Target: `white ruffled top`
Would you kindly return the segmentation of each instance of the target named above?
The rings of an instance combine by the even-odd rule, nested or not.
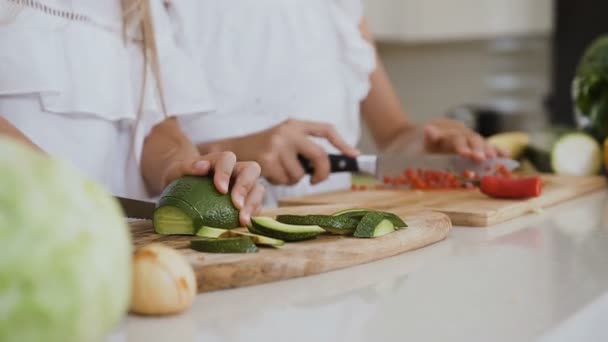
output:
[[[289,118],[332,123],[349,144],[356,145],[360,135],[360,103],[369,91],[369,76],[375,67],[375,50],[362,36],[359,29],[362,17],[362,5],[360,0],[177,0],[171,2],[170,13],[179,24],[180,42],[207,72],[206,83],[216,107],[209,115],[182,119],[183,127],[193,140],[200,143],[230,137],[246,135],[269,128]],[[344,175],[333,175],[330,180],[314,187],[310,187],[308,177],[294,187],[271,187],[268,192],[270,204],[283,197],[350,186],[350,176]],[[318,140],[330,152],[336,151],[325,142]]]
[[[146,197],[138,166],[144,139],[152,127],[164,119],[154,78],[149,69],[141,116],[137,120],[142,91],[144,68],[141,46],[135,31],[129,33],[127,41],[123,40],[121,1],[77,0],[0,0],[0,79],[0,114],[14,124],[45,150],[71,161],[95,179],[104,184],[115,194],[137,197]],[[160,66],[160,74],[168,114],[182,117],[199,115],[214,109],[214,102],[206,82],[208,78],[199,62],[193,60],[180,44],[177,27],[161,0],[151,0],[151,9],[154,19]]]

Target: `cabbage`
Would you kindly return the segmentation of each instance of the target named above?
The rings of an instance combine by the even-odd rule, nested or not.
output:
[[[32,342],[84,342],[100,340],[113,328],[126,312],[130,297],[131,275],[131,246],[130,235],[120,209],[112,198],[96,184],[86,179],[76,170],[62,162],[42,155],[0,136],[0,341]]]

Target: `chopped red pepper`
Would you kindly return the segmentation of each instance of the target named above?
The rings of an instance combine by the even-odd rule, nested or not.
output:
[[[499,176],[484,176],[480,182],[480,188],[481,192],[491,197],[510,199],[521,199],[541,196],[542,188],[542,181],[540,177],[518,178],[507,178]]]
[[[474,179],[476,175],[474,171],[470,170],[467,170],[463,171],[463,177],[466,179]]]

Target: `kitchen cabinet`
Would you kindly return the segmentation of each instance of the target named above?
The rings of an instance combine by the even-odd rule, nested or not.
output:
[[[553,0],[397,0],[364,0],[366,15],[377,40],[408,43],[432,42],[487,39],[505,36],[538,35],[547,35],[552,31],[553,5]]]

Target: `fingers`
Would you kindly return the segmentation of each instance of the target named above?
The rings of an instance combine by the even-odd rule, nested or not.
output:
[[[357,149],[349,145],[340,135],[335,129],[332,125],[328,124],[312,122],[301,122],[301,124],[305,134],[317,137],[321,137],[326,139],[335,147],[342,153],[346,155],[352,157],[357,157],[360,153]]]
[[[471,134],[468,138],[468,144],[471,151],[471,156],[473,160],[477,161],[481,161],[485,160],[486,156],[486,143],[482,137],[477,134]]]
[[[425,137],[428,143],[435,144],[440,140],[441,136],[441,132],[438,128],[433,125],[426,125],[424,129],[425,133]]]
[[[251,191],[256,185],[261,173],[261,168],[257,162],[238,162],[234,168],[234,184],[231,193],[232,201],[236,208],[240,210],[245,206],[245,202],[247,197]]]
[[[286,153],[282,153],[280,156],[281,164],[286,175],[288,179],[287,185],[293,185],[299,182],[301,178],[305,176],[305,172],[299,161],[293,151],[289,151]]]
[[[243,208],[240,210],[239,219],[242,225],[247,226],[250,224],[250,220],[252,215],[256,215],[261,209],[265,192],[265,188],[260,184],[256,183],[246,198]]]
[[[456,135],[452,134],[451,137],[452,142],[453,140],[453,151],[465,157],[471,157],[472,153],[471,149],[470,148],[466,137],[462,135]],[[447,141],[444,143],[448,143]]]
[[[307,159],[311,161],[314,167],[314,173],[311,178],[311,183],[316,184],[328,178],[331,171],[330,166],[330,162],[327,153],[322,148],[311,141],[305,137],[296,142],[296,146],[297,152],[303,156]]]
[[[203,156],[201,160],[206,160],[210,163],[210,167],[214,172],[214,183],[217,189],[222,193],[227,193],[229,188],[230,181],[237,159],[235,154],[231,152],[219,152],[217,153],[213,153]]]

